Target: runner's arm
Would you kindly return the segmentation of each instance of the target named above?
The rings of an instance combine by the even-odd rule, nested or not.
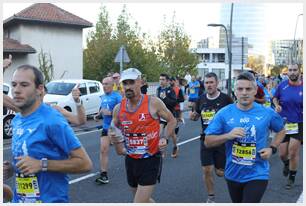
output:
[[[239,138],[241,138],[245,136],[245,133],[243,128],[235,127],[237,128],[233,128],[229,133],[222,134],[220,135],[211,135],[213,134],[207,135],[205,137],[205,142],[204,142],[207,147],[213,147],[218,146],[226,142],[226,141],[234,139],[238,137]]]
[[[82,173],[90,171],[92,168],[92,164],[91,160],[83,147],[81,147],[71,151],[69,155],[69,158],[65,160],[48,160],[47,172],[48,171],[56,172],[69,173]],[[26,175],[34,174],[38,172],[42,171],[42,167],[41,160],[35,159],[29,156],[19,156],[21,157],[17,157],[18,162],[17,162],[16,166],[20,172]]]
[[[119,128],[118,129],[120,121],[119,123],[118,115],[120,108],[121,103],[117,104],[113,110],[113,116],[110,128],[108,133],[115,147],[116,153],[119,155],[126,155],[126,150],[124,144],[124,140],[121,132]]]

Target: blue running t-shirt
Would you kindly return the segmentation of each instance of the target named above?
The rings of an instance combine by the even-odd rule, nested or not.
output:
[[[285,80],[280,83],[276,90],[274,97],[276,97],[279,101],[280,106],[282,107],[282,112],[281,110],[280,115],[284,118],[286,118],[288,122],[295,123],[299,123],[303,122],[303,84],[297,86],[295,85],[290,85],[289,80]]]
[[[113,91],[113,92],[106,94],[106,93],[99,98],[101,98],[101,102],[100,109],[106,109],[112,112],[114,108],[117,104],[121,102],[122,98],[122,97],[119,92]],[[111,123],[112,119],[112,115],[103,115],[103,123],[102,127],[107,130],[109,127]]]
[[[236,138],[225,143],[226,147],[226,157],[225,178],[237,182],[245,182],[253,180],[264,180],[269,179],[269,165],[268,161],[261,158],[258,152],[262,149],[268,147],[269,128],[278,133],[283,129],[283,121],[279,114],[278,114],[270,108],[265,107],[261,104],[253,103],[253,107],[247,111],[243,111],[238,108],[236,104],[231,104],[221,109],[215,116],[212,121],[204,132],[207,135],[221,135],[229,132],[236,127],[241,127],[245,129],[246,135],[244,138]]]
[[[66,120],[59,112],[48,105],[41,103],[41,105],[30,115],[24,117],[20,114],[18,112],[12,122],[13,131],[12,144],[12,150],[13,164],[16,175],[14,179],[15,181],[14,195],[13,202],[47,202],[68,202],[68,177],[66,173],[56,172],[42,171],[30,176],[25,177],[20,173],[16,167],[17,162],[16,157],[23,156],[29,156],[38,160],[45,158],[49,160],[64,160],[69,158],[71,151],[81,147],[81,144]]]
[[[199,81],[195,80],[197,81],[192,82],[192,80],[189,84],[189,98],[196,99],[198,98],[199,94],[199,88],[200,84]]]

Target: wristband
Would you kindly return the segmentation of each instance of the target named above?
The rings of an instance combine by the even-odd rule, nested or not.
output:
[[[270,145],[270,147],[272,150],[272,154],[275,154],[277,151],[277,147]]]

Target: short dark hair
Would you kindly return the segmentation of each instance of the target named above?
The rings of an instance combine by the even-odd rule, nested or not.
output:
[[[210,72],[206,74],[205,77],[205,78],[209,78],[214,77],[217,82],[218,80],[218,79],[217,75],[213,72]]]
[[[24,65],[19,66],[16,70],[32,70],[34,75],[34,80],[36,88],[40,85],[43,85],[44,83],[44,77],[42,73],[39,69],[34,66],[26,64]]]
[[[247,72],[243,72],[238,75],[237,80],[246,80],[255,82],[255,79],[253,74],[249,72],[245,71]]]
[[[162,73],[160,74],[160,78],[161,76],[166,78],[166,80],[169,80],[170,79],[168,74]]]

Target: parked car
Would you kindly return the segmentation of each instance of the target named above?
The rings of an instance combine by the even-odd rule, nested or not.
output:
[[[15,112],[12,110],[5,107],[3,107],[3,138],[6,139],[12,138],[12,129],[11,122],[12,120],[15,116]],[[9,84],[3,83],[3,94],[7,95],[11,97],[12,97],[11,90],[11,86]]]
[[[50,82],[46,85],[47,89],[47,93],[44,98],[44,103],[54,104],[66,109],[66,110],[76,114],[76,106],[71,93],[72,89],[78,86],[81,93],[81,97],[80,98],[82,102],[85,109],[85,113],[88,117],[88,115],[92,115],[98,113],[100,106],[100,96],[104,94],[103,88],[101,83],[97,81],[93,80],[79,79],[66,79],[62,80],[55,80]]]

